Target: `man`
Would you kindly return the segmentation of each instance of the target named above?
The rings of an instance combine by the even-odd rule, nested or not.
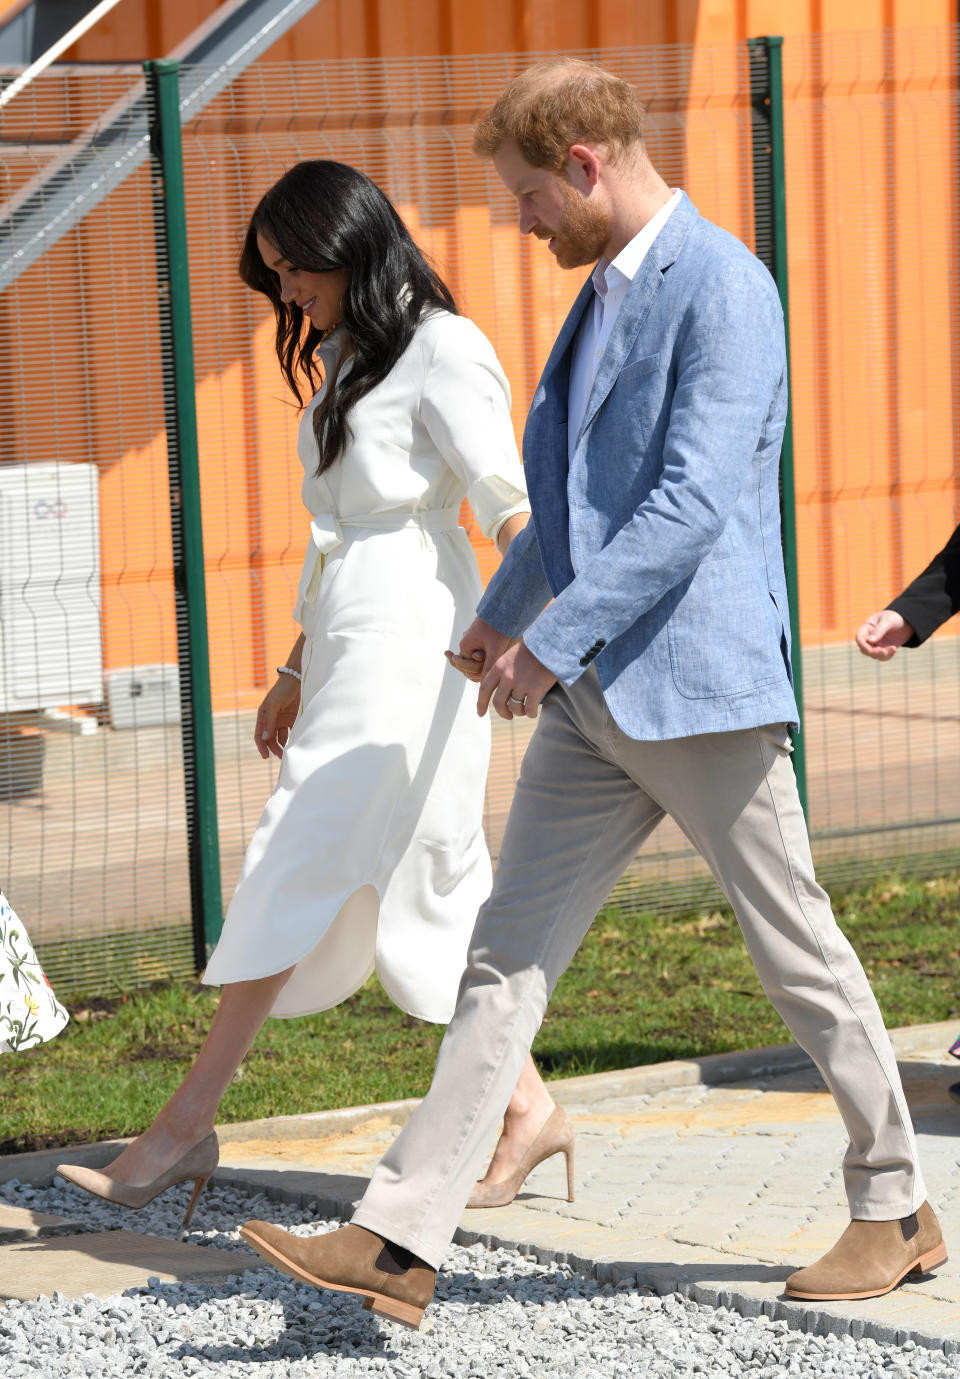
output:
[[[510,84],[475,133],[475,150],[492,162],[518,204],[521,231],[545,240],[562,268],[597,263],[560,332],[531,404],[523,445],[533,520],[511,546],[453,660],[464,671],[481,664],[479,709],[541,718],[524,760],[490,898],[480,912],[454,1018],[445,1035],[430,1093],[378,1166],[349,1227],[304,1241],[264,1223],[248,1222],[243,1235],[260,1253],[299,1279],[363,1295],[373,1311],[418,1326],[441,1260],[557,980],[617,878],[667,812],[703,854],[733,906],[766,991],[831,1088],[851,1138],[844,1165],[852,1222],[832,1252],[788,1279],[788,1292],[807,1299],[885,1293],[908,1272],[941,1263],[947,1254],[920,1177],[912,1128],[889,1041],[865,976],[815,880],[790,758],[789,730],[798,717],[790,681],[787,603],[779,534],[778,461],[786,407],[786,367],[781,311],[770,275],[740,242],[706,221],[656,174],[642,145],[642,108],[629,85],[591,65],[566,60],[530,68]]]

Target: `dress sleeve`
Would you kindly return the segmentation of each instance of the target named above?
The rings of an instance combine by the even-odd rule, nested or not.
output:
[[[513,515],[529,511],[529,501],[511,424],[509,384],[492,347],[480,330],[465,318],[448,316],[438,331],[426,375],[420,406],[421,419],[438,451],[466,488],[466,495],[480,528],[493,540],[503,523]]]

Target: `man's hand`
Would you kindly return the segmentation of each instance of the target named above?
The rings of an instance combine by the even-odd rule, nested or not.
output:
[[[491,664],[511,645],[512,639],[499,632],[483,619],[477,618],[461,639],[458,653],[448,651],[444,653],[450,665],[459,671],[472,681],[479,682],[487,665]]]
[[[498,715],[508,720],[518,716],[537,717],[540,701],[556,681],[556,676],[529,651],[521,640],[509,646],[496,660],[487,662],[488,668],[481,679],[478,700],[478,712],[482,717],[491,703]]]
[[[868,657],[881,661],[888,661],[914,634],[914,629],[900,614],[890,609],[884,609],[873,614],[866,620],[856,633],[856,643],[861,652]]]

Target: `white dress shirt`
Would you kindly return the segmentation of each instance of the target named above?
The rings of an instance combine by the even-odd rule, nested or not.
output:
[[[596,294],[585,310],[573,347],[568,400],[568,458],[571,462],[599,364],[629,286],[657,236],[680,201],[682,193],[678,188],[655,215],[620,252],[613,261],[601,257],[591,276]]]

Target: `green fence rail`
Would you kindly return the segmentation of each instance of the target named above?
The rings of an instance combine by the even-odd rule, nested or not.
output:
[[[754,250],[770,271],[778,287],[784,317],[789,383],[790,351],[789,275],[788,271],[782,53],[783,38],[765,37],[749,40],[753,151],[753,187],[756,224]],[[799,563],[798,558],[791,383],[781,457],[781,522],[790,619],[793,632],[792,659],[793,682],[798,704],[803,704],[802,650],[799,634]],[[806,747],[802,730],[794,736],[793,761],[802,808],[807,814]]]
[[[179,96],[179,63],[173,60],[149,61],[144,66],[150,94],[150,132],[153,172],[159,323],[162,342],[170,500],[190,886],[196,965],[201,970],[221,932],[222,916],[215,764],[196,406],[196,393]]]

